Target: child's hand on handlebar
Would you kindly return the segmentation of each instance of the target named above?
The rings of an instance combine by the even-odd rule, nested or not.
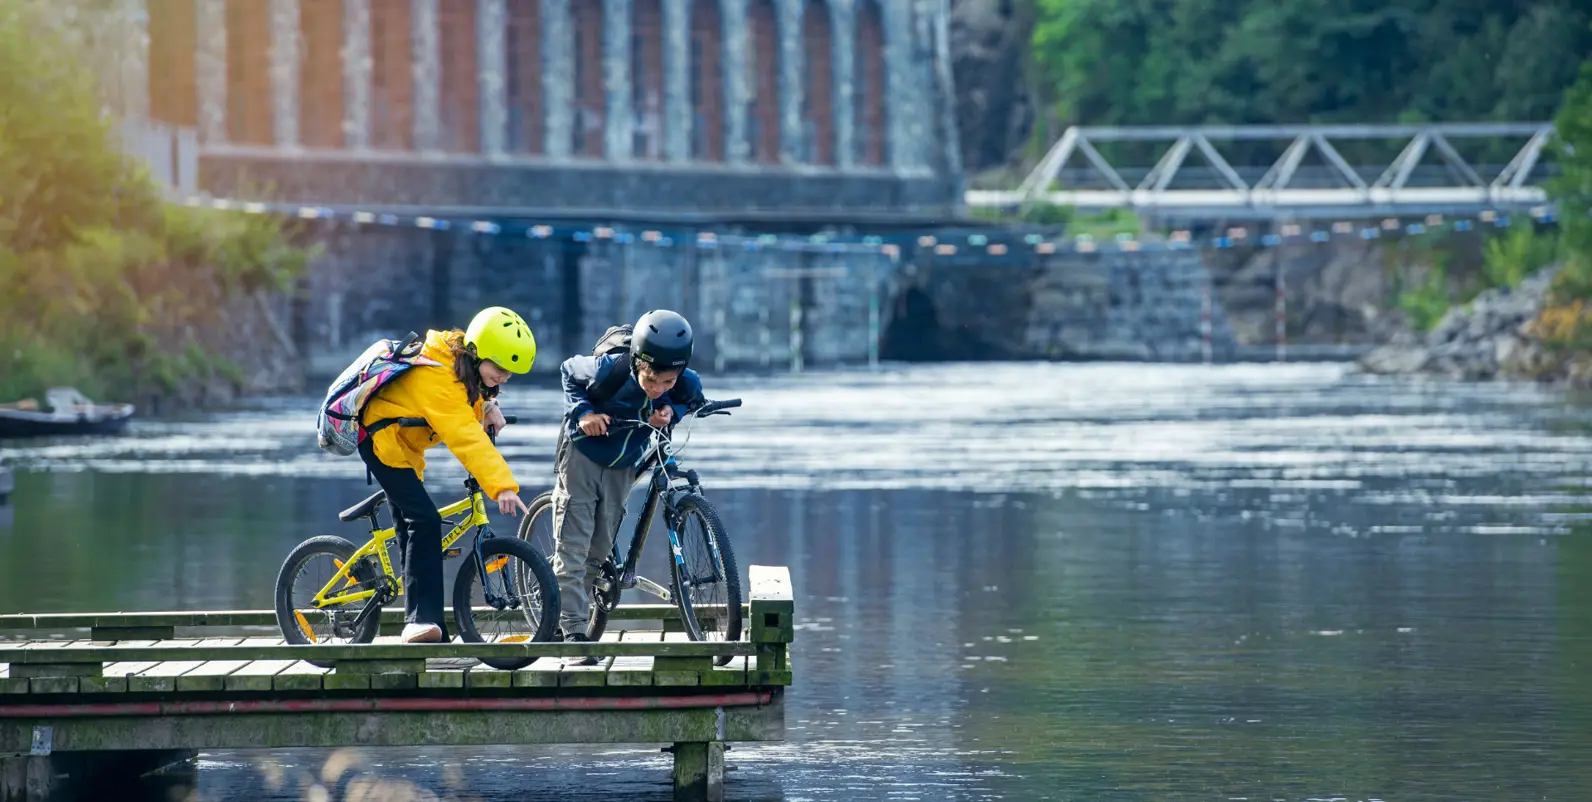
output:
[[[663,406],[653,413],[648,422],[652,426],[658,428],[662,428],[668,425],[672,419],[672,407],[667,406]]]
[[[497,496],[496,501],[502,514],[516,516],[520,512],[527,512],[528,508],[515,491],[505,490]]]
[[[606,435],[608,425],[611,419],[608,415],[594,412],[583,415],[579,421],[579,429],[588,436],[599,436]]]
[[[507,420],[495,403],[487,406],[484,413],[482,422],[484,430],[491,434],[496,434],[501,432],[503,428],[507,425]]]

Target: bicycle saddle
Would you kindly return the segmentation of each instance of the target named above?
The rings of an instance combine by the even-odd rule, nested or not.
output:
[[[340,521],[349,522],[372,515],[385,501],[385,491],[378,491],[357,504],[343,511],[339,515]]]

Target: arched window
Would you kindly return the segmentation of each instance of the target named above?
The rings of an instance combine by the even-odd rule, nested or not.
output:
[[[270,74],[269,47],[271,32],[268,0],[233,0],[227,3],[225,17],[226,33],[227,106],[226,117],[229,140],[234,143],[266,145],[273,142],[273,110]]]
[[[633,157],[646,160],[662,160],[664,153],[665,118],[662,13],[660,0],[634,0],[630,58],[633,125]]]
[[[752,0],[749,12],[749,35],[748,60],[751,71],[750,89],[751,97],[748,115],[748,133],[754,160],[765,163],[778,163],[780,154],[779,97],[780,45],[777,30],[775,9],[772,0]]]
[[[413,148],[413,58],[410,0],[370,0],[370,34],[372,65],[370,100],[370,139],[372,146],[379,149],[408,150]]]
[[[341,51],[343,44],[343,17],[341,4],[309,2],[299,5],[300,36],[301,40],[299,76],[299,137],[302,145],[313,148],[337,148],[343,146],[343,75]]]
[[[605,92],[603,82],[603,21],[601,0],[573,0],[575,32],[574,41],[574,87],[573,150],[574,154],[601,158],[604,153],[604,130]]]
[[[476,0],[440,0],[438,7],[439,74],[439,147],[449,152],[478,152],[480,148],[477,64]]]
[[[507,29],[505,37],[507,125],[507,149],[513,153],[541,153],[544,134],[542,94],[542,56],[539,0],[507,0]]]
[[[857,163],[880,167],[886,163],[887,124],[885,88],[884,39],[881,11],[878,0],[860,0],[858,8],[856,47],[854,62],[857,75],[854,81],[855,90],[855,145]]]
[[[806,86],[803,95],[804,161],[811,164],[835,164],[834,144],[833,67],[831,24],[828,5],[824,0],[806,0],[803,15],[803,39],[806,73]]]
[[[691,34],[692,40],[690,69],[692,122],[692,157],[700,161],[719,162],[724,160],[723,74],[721,69],[722,21],[718,0],[694,0],[691,10]]]

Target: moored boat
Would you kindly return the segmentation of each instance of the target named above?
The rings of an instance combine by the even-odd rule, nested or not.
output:
[[[134,405],[127,403],[95,403],[73,387],[51,388],[46,394],[46,402],[51,410],[47,412],[39,409],[36,401],[28,400],[0,407],[0,438],[18,438],[97,434],[115,434],[123,430],[134,413]]]

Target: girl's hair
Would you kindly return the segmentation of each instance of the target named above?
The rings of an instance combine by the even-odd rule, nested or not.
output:
[[[468,400],[472,407],[481,397],[494,398],[498,393],[498,388],[487,388],[482,381],[479,369],[481,360],[476,354],[474,347],[465,344],[463,330],[454,329],[446,333],[444,341],[454,357],[454,368],[455,376],[466,388]]]

